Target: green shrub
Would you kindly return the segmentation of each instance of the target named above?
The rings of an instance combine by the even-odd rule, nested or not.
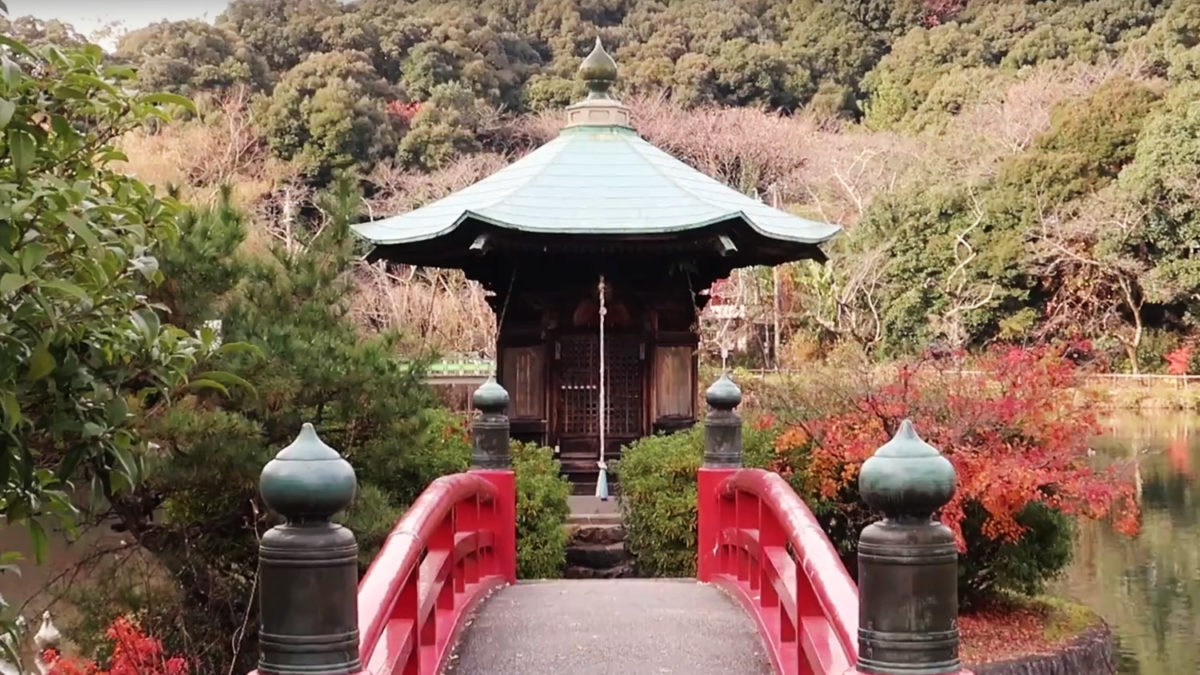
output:
[[[359,473],[360,483],[374,483],[390,493],[396,502],[405,508],[415,500],[433,480],[441,476],[465,471],[469,468],[471,449],[468,425],[465,417],[445,409],[428,409],[417,413],[421,430],[414,442],[402,452],[396,452],[394,445],[383,439],[378,442],[366,444],[350,458]]]
[[[510,445],[517,484],[517,521],[518,573],[521,578],[555,578],[560,576],[565,565],[566,537],[564,526],[568,511],[569,482],[561,475],[560,465],[549,448],[514,442]],[[468,421],[462,416],[443,409],[424,411],[426,427],[418,443],[404,453],[389,452],[386,447],[372,448],[355,458],[362,478],[389,491],[395,503],[404,505],[395,511],[398,518],[431,482],[438,477],[469,470],[471,449]],[[361,537],[373,531],[372,513],[383,513],[377,508],[367,508],[363,519],[348,518],[349,522],[371,526],[360,532],[360,548],[368,549],[371,540],[364,542]]]
[[[686,577],[695,575],[697,538],[696,475],[702,459],[703,433],[700,427],[672,434],[647,437],[633,443],[625,449],[614,470],[619,477],[622,494],[621,503],[627,535],[626,544],[635,561],[638,575],[664,577]]]
[[[1071,560],[1075,529],[1072,517],[1037,502],[1030,502],[1017,517],[1017,522],[1027,529],[1018,540],[1011,542],[993,540],[983,535],[982,525],[986,515],[982,507],[974,502],[967,507],[967,516],[962,525],[969,553],[960,556],[958,569],[960,597],[965,606],[978,599],[995,595],[999,591],[1010,591],[1032,596],[1044,591],[1046,583],[1060,573]]]
[[[619,477],[622,494],[621,502],[627,534],[627,548],[634,557],[638,575],[661,577],[686,577],[695,575],[697,536],[697,499],[696,476],[703,457],[704,435],[702,424],[689,430],[640,439],[626,448],[614,471]],[[772,432],[752,423],[743,425],[743,461],[746,466],[767,467],[775,457]]]
[[[397,506],[391,496],[374,484],[362,483],[358,487],[354,501],[349,508],[335,517],[335,521],[349,528],[355,533],[359,550],[358,558],[360,574],[365,572],[378,553],[388,536],[404,513],[404,509]]]
[[[559,462],[553,458],[553,450],[532,443],[522,444],[514,442],[511,447],[513,467],[516,474],[517,490],[517,554],[518,576],[522,578],[559,578],[565,566],[567,537],[564,525],[569,511],[567,500],[570,490],[568,481],[561,474]]]

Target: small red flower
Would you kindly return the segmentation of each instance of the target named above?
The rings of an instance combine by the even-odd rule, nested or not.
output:
[[[162,643],[159,639],[146,635],[138,624],[127,617],[119,617],[110,624],[105,633],[111,643],[111,659],[106,669],[91,661],[66,658],[53,649],[47,650],[43,655],[43,661],[51,665],[50,675],[188,675],[190,671],[187,659],[178,655],[164,659]]]

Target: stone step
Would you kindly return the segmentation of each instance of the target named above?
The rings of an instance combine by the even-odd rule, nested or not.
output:
[[[571,514],[567,519],[566,524],[569,526],[582,526],[586,525],[607,526],[622,525],[622,516],[618,513],[610,514]]]
[[[567,521],[568,525],[583,525],[587,524],[606,525],[619,525],[622,521],[621,509],[617,498],[613,497],[608,500],[601,500],[589,495],[576,495],[568,497],[568,503],[570,514]]]
[[[582,544],[608,544],[623,543],[627,535],[624,527],[620,522],[618,514],[611,514],[617,518],[615,523],[592,524],[594,523],[577,525],[568,528],[569,545]]]
[[[568,546],[566,553],[567,567],[585,567],[597,570],[609,569],[625,564],[630,560],[623,540],[613,543],[575,543]]]
[[[633,567],[631,563],[624,563],[610,568],[601,569],[579,566],[568,566],[564,573],[564,578],[571,579],[606,579],[627,578],[633,576]]]
[[[615,500],[604,501],[587,497],[570,497],[571,513],[566,526],[568,537],[565,577],[575,579],[608,579],[633,576],[632,560],[625,548],[626,531],[623,525],[619,505]]]

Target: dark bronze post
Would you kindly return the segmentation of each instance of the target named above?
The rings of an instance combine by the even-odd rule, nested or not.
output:
[[[268,463],[261,473],[260,491],[265,504],[285,518],[285,523],[272,528],[261,539],[259,554],[261,629],[259,675],[347,675],[361,672],[357,618],[357,545],[352,531],[330,522],[331,517],[351,503],[356,491],[356,474],[348,462],[319,439],[312,425],[305,422],[297,439]]]
[[[741,401],[741,389],[724,373],[706,391],[706,400],[710,407],[705,422],[705,441],[704,466],[716,468],[742,467],[742,429],[741,420],[734,410]]]
[[[473,447],[471,461],[471,469],[508,469],[511,465],[509,445],[510,429],[509,421],[506,414],[509,403],[509,394],[492,376],[473,393],[473,407],[481,412],[474,420],[472,426]]]
[[[723,498],[721,493],[725,481],[742,467],[742,435],[741,420],[734,410],[741,401],[741,391],[727,375],[722,375],[704,393],[709,407],[705,422],[705,448],[702,465],[697,471],[697,492],[698,544],[697,577],[701,582],[710,582],[718,571],[717,548],[722,524],[722,513],[731,502]]]
[[[511,583],[516,583],[517,565],[516,542],[516,481],[510,454],[510,424],[506,413],[510,401],[508,393],[492,376],[472,394],[473,407],[479,411],[472,424],[472,447],[471,472],[484,478],[497,487],[500,497],[496,503],[497,509],[494,514],[496,538],[493,549],[500,566],[500,573]]]
[[[894,438],[876,451],[862,466],[859,478],[859,491],[866,503],[884,513],[884,519],[865,528],[860,536],[858,553],[860,602],[858,672],[866,674],[891,675],[939,675],[959,672],[957,614],[957,553],[953,534],[946,526],[932,519],[932,513],[948,502],[955,492],[955,471],[952,464],[934,448],[919,438],[910,420],[905,420]]]

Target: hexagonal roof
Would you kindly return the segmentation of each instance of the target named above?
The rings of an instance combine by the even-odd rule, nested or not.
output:
[[[400,262],[469,269],[496,241],[514,249],[593,255],[620,255],[613,242],[633,242],[638,253],[703,249],[724,260],[718,268],[822,257],[816,246],[841,231],[838,226],[806,219],[769,206],[698,171],[644,140],[629,125],[629,110],[607,95],[615,75],[615,66],[598,42],[581,69],[591,93],[587,99],[568,108],[568,123],[557,138],[475,184],[412,211],[355,226],[354,231],[377,246],[375,255]]]

